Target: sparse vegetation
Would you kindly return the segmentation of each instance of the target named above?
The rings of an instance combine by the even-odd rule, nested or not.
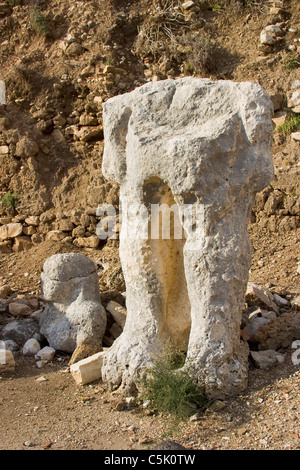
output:
[[[291,113],[291,114],[287,120],[282,124],[277,127],[277,131],[283,134],[284,135],[288,135],[300,129],[300,115],[293,113]]]
[[[292,69],[296,68],[300,66],[300,62],[299,59],[292,55],[289,55],[285,58],[284,63],[285,67],[288,69]]]
[[[42,36],[46,36],[49,35],[50,31],[47,20],[43,13],[38,9],[37,8],[32,11],[32,12],[30,16],[30,23],[32,27],[36,33]]]
[[[188,370],[179,368],[184,364],[185,356],[183,352],[171,347],[168,347],[162,357],[157,358],[152,369],[150,370],[148,375],[143,381],[144,398],[150,401],[152,405],[161,413],[166,416],[173,418],[178,422],[185,420],[192,414],[198,410],[204,408],[207,401],[203,390],[196,382],[192,375]]]
[[[18,200],[18,193],[15,191],[10,190],[4,195],[1,201],[3,207],[8,208],[10,207],[15,208],[17,204]]]
[[[214,66],[214,55],[215,47],[213,42],[206,37],[204,33],[199,31],[195,35],[191,30],[191,24],[189,19],[178,9],[173,8],[172,2],[157,2],[159,4],[152,14],[147,16],[143,24],[138,29],[139,32],[134,45],[134,52],[143,59],[151,57],[152,60],[158,63],[168,62],[170,64],[169,69],[178,69],[182,63],[189,63],[189,72],[200,73],[208,73],[212,71]],[[205,23],[204,18],[198,17],[199,25]]]

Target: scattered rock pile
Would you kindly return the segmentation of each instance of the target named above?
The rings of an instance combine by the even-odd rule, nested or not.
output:
[[[62,353],[71,354],[70,365],[96,353],[102,350],[102,345],[107,347],[112,345],[114,341],[121,333],[125,324],[126,317],[125,298],[122,294],[116,291],[107,291],[101,295],[99,290],[96,264],[91,260],[80,254],[72,253],[51,256],[45,263],[42,278],[42,298],[31,297],[20,295],[5,284],[0,288],[1,328],[1,345],[2,356],[1,367],[11,369],[13,362],[13,353],[36,357],[38,367],[42,367],[53,359],[56,350]],[[6,354],[6,350],[11,351]]]
[[[292,299],[287,298],[272,292],[266,288],[250,282],[249,281],[245,299],[246,303],[246,308],[243,314],[242,327],[241,335],[249,344],[251,350],[250,355],[255,365],[260,368],[265,368],[285,361],[284,350],[290,347],[294,341],[300,339],[300,311],[298,298]]]
[[[73,210],[68,213],[61,212],[57,213],[51,211],[44,213],[40,216],[23,216],[19,214],[13,218],[8,216],[0,218],[0,252],[7,253],[25,251],[29,250],[33,246],[39,244],[46,240],[58,242],[71,242],[77,247],[97,249],[102,244],[97,234],[97,224],[101,221],[101,217],[96,215],[97,209],[88,208],[87,210]],[[116,233],[117,235],[120,227],[116,223]]]

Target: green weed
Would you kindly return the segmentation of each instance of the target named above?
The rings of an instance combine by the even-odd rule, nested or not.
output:
[[[17,204],[18,200],[18,193],[15,191],[10,190],[4,195],[1,201],[3,207],[9,208],[10,207],[15,208]]]
[[[199,386],[191,373],[185,369],[181,369],[185,360],[185,354],[181,351],[171,348],[167,348],[166,352],[160,357],[155,360],[154,365],[142,382],[143,398],[150,401],[152,406],[165,417],[173,418],[174,422],[178,423],[185,420],[193,414],[205,407],[207,400],[203,389]]]
[[[284,135],[288,135],[300,129],[300,115],[293,113],[291,113],[290,117],[282,124],[277,127],[277,131],[283,134]]]

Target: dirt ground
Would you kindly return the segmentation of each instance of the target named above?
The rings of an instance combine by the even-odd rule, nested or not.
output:
[[[285,365],[266,371],[251,368],[249,378],[249,387],[245,394],[224,401],[225,407],[219,411],[209,408],[185,423],[179,423],[177,428],[150,409],[144,409],[141,403],[128,404],[118,393],[112,394],[101,381],[85,386],[77,386],[67,368],[68,357],[58,354],[53,362],[41,370],[36,368],[34,360],[18,356],[17,361],[17,368],[15,372],[2,374],[0,381],[0,401],[1,429],[0,450],[130,450],[134,451],[151,449],[155,445],[165,439],[172,439],[191,450],[300,450],[300,427],[299,423],[300,409],[299,397],[300,375],[299,367],[293,366],[290,360],[291,351]]]
[[[101,381],[84,386],[77,386],[69,371],[68,362],[71,357],[58,351],[53,362],[41,369],[37,368],[34,358],[25,357],[20,353],[15,353],[16,371],[0,374],[0,407],[1,425],[0,450],[42,450],[146,450],[165,439],[172,439],[191,450],[250,449],[300,449],[300,404],[299,400],[300,366],[293,365],[291,358],[294,350],[285,350],[286,359],[285,364],[265,370],[256,369],[250,364],[248,389],[242,395],[226,400],[224,409],[218,410],[210,408],[184,423],[178,423],[178,429],[153,410],[143,407],[142,402],[127,403],[119,392],[111,393]],[[21,294],[40,298],[40,273],[45,259],[57,252],[77,251],[74,245],[45,242],[29,252],[2,256],[1,269],[3,278],[9,279],[10,285]],[[269,263],[261,267],[257,265],[258,255],[254,256],[251,278],[256,282],[273,279],[276,292],[299,292],[298,278],[288,285],[286,281],[286,272],[295,261],[294,244],[287,242],[279,268]],[[105,265],[117,262],[117,252],[115,247],[106,246],[103,250],[85,250],[84,254]],[[273,243],[279,243],[274,234],[274,241],[268,245],[273,250]],[[261,239],[260,250],[267,247]]]

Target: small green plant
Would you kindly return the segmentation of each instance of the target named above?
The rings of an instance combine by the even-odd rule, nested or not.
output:
[[[287,120],[282,124],[277,127],[277,131],[283,134],[284,135],[288,135],[300,129],[300,115],[293,113],[291,113],[291,114]]]
[[[45,16],[43,14],[39,9],[34,9],[31,14],[30,17],[30,23],[35,32],[40,35],[45,36],[49,35],[50,32],[47,20]]]
[[[224,12],[219,4],[215,4],[212,6],[212,10],[215,11],[220,12]]]
[[[154,362],[154,366],[149,371],[147,377],[143,379],[142,384],[144,399],[149,400],[154,407],[163,415],[170,418],[174,418],[174,422],[178,423],[185,420],[197,411],[204,408],[207,402],[203,389],[198,385],[190,372],[185,369],[181,369],[185,360],[185,354],[181,351],[172,347],[167,347],[165,353]]]
[[[1,201],[3,207],[9,208],[10,207],[15,208],[17,204],[18,200],[18,193],[15,191],[10,190],[4,195]]]
[[[289,55],[285,58],[284,63],[285,67],[288,69],[292,69],[296,68],[300,66],[300,61],[295,57],[291,55]]]

